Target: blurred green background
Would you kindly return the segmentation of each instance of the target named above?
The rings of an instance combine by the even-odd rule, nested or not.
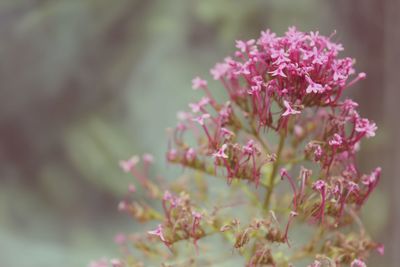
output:
[[[399,0],[341,0],[333,1],[311,0],[296,1],[288,0],[263,1],[207,0],[199,1],[175,0],[0,0],[0,267],[63,267],[86,266],[91,259],[116,255],[118,250],[113,243],[113,236],[120,231],[134,231],[136,223],[116,210],[117,203],[126,193],[127,184],[132,180],[118,169],[118,161],[131,155],[151,151],[156,157],[156,166],[161,174],[168,174],[163,154],[166,149],[165,128],[175,124],[176,111],[186,108],[188,102],[200,96],[191,90],[191,80],[196,74],[209,78],[208,69],[233,50],[235,39],[256,37],[260,31],[269,28],[281,34],[292,24],[304,31],[317,30],[326,35],[338,30],[335,39],[343,43],[346,49],[344,54],[356,57],[358,70],[367,72],[368,78],[349,94],[361,103],[361,114],[378,122],[379,131],[376,137],[363,144],[360,161],[363,170],[368,173],[376,165],[384,166],[383,180],[378,190],[364,209],[366,224],[373,237],[386,243],[386,256],[380,258],[374,255],[370,266],[397,266],[400,261],[400,213],[399,209],[400,137],[398,113],[400,56],[399,51],[400,43]]]

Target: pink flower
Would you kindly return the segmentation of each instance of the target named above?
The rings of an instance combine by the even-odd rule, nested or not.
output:
[[[164,192],[163,199],[165,201],[170,201],[173,197],[171,193],[167,190]]]
[[[205,120],[211,117],[210,114],[206,113],[204,114],[203,114],[199,116],[192,119],[194,121],[198,123],[202,126],[206,125],[205,124]]]
[[[252,39],[250,40],[249,40],[245,42],[240,40],[236,40],[236,48],[237,48],[242,52],[246,52],[250,50],[255,43],[255,41],[256,40]]]
[[[319,210],[320,210],[318,215],[317,218],[319,218],[323,224],[324,218],[324,214],[326,199],[326,185],[325,181],[321,180],[317,180],[313,185],[313,189],[319,191],[321,196],[321,202]]]
[[[103,259],[96,261],[92,261],[89,265],[89,267],[108,267],[108,262],[107,260],[103,258]]]
[[[121,211],[126,211],[128,208],[128,204],[124,201],[120,201],[122,202],[119,202],[118,206],[118,210]]]
[[[294,115],[299,114],[302,112],[297,110],[296,110],[291,107],[289,102],[285,100],[284,99],[283,103],[286,108],[285,112],[281,115],[283,116]]]
[[[188,112],[180,111],[177,114],[177,119],[181,121],[184,121],[192,118],[192,114]]]
[[[367,267],[367,265],[363,261],[359,259],[356,259],[352,261],[351,266],[352,267]]]
[[[231,131],[225,128],[221,128],[221,132],[222,134],[225,138],[229,139],[234,136],[236,135]]]
[[[315,183],[314,181],[313,188],[319,191],[324,190],[326,185],[326,183],[322,180],[317,180]]]
[[[272,32],[269,29],[265,31],[261,31],[261,36],[258,40],[258,44],[265,46],[265,47],[270,46],[274,43],[276,36],[276,34]]]
[[[189,148],[186,152],[185,155],[185,159],[190,162],[194,160],[196,157],[196,152],[193,148]]]
[[[140,159],[136,154],[134,157],[133,155],[130,159],[126,160],[122,160],[119,162],[120,166],[123,170],[123,171],[127,173],[131,171],[137,164],[140,160]]]
[[[245,146],[243,146],[243,151],[245,155],[253,155],[257,150],[256,146],[255,148],[255,144],[254,140],[249,140]]]
[[[127,240],[126,236],[124,234],[120,233],[119,232],[116,236],[115,234],[114,241],[116,244],[121,245],[125,244],[125,243]]]
[[[375,136],[375,132],[377,129],[377,127],[375,123],[374,122],[370,122],[368,119],[364,118],[358,118],[356,122],[355,129],[357,132],[364,133],[367,138]]]
[[[118,259],[111,259],[110,262],[112,267],[123,267],[123,263]]]
[[[217,63],[214,68],[211,69],[210,72],[212,75],[214,80],[218,80],[220,79],[225,75],[229,68],[229,65],[226,63]]]
[[[376,249],[378,253],[382,256],[384,255],[385,249],[384,245],[383,244],[379,244],[377,248]]]
[[[136,192],[136,188],[134,184],[129,184],[128,187],[128,191],[131,193],[135,193]]]
[[[313,82],[309,76],[306,76],[306,79],[309,84],[307,88],[306,87],[306,92],[307,94],[314,93],[322,93],[326,90],[324,88],[321,84]]]
[[[315,260],[312,264],[307,267],[321,267],[322,265],[320,261]]]
[[[153,235],[159,237],[161,241],[166,242],[166,240],[163,234],[163,228],[161,224],[159,224],[157,228],[154,230],[146,232],[150,235]]]
[[[192,80],[192,88],[195,90],[199,89],[203,89],[207,88],[207,81],[202,79],[198,76],[196,77]]]
[[[205,106],[210,103],[210,99],[208,97],[204,97],[197,103],[190,103],[189,106],[192,110],[193,113],[197,113],[201,111],[204,107]]]
[[[328,141],[329,145],[334,146],[340,146],[342,143],[342,138],[339,134],[335,133],[332,138]]]
[[[273,71],[269,72],[272,76],[278,76],[286,78],[288,76],[282,71],[286,68],[286,64],[282,64],[278,66],[278,68]]]
[[[198,212],[193,211],[192,214],[193,218],[198,220],[202,218],[202,214]]]
[[[290,62],[290,59],[288,58],[289,54],[285,52],[286,51],[282,48],[277,51],[273,51],[271,55],[272,58],[276,60],[273,63],[277,65],[280,65],[284,63]]]
[[[154,162],[154,158],[153,155],[147,153],[142,156],[144,162],[147,163],[152,163]]]
[[[227,147],[227,144],[223,144],[221,148],[212,155],[215,158],[222,158],[227,159],[228,157],[229,156],[225,154],[225,151]]]
[[[166,157],[168,161],[175,161],[177,159],[178,153],[176,149],[172,149],[168,150]]]

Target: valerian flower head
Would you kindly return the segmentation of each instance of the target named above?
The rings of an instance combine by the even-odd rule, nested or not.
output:
[[[174,257],[180,252],[175,249],[175,243],[191,241],[199,254],[203,238],[213,234],[219,234],[232,243],[228,244],[248,259],[247,266],[295,266],[293,261],[299,255],[307,257],[311,267],[332,265],[364,267],[369,251],[375,251],[383,255],[384,249],[382,245],[371,240],[362,227],[359,231],[352,231],[349,225],[362,225],[358,213],[378,184],[382,169],[376,168],[369,174],[363,174],[358,165],[356,156],[364,139],[375,136],[377,125],[359,114],[357,103],[349,99],[342,100],[341,96],[356,83],[366,78],[365,73],[356,73],[353,58],[340,56],[343,46],[318,32],[302,32],[291,26],[283,36],[278,36],[269,30],[263,31],[258,39],[236,40],[236,51],[209,70],[212,78],[222,85],[227,97],[221,100],[214,98],[210,89],[214,85],[197,76],[192,81],[192,88],[200,91],[201,97],[189,105],[189,111],[180,112],[177,125],[171,132],[166,157],[168,161],[196,171],[192,178],[186,174],[168,187],[169,180],[150,177],[148,169],[153,161],[153,157],[143,156],[142,169],[136,156],[120,163],[123,170],[132,174],[149,193],[150,197],[161,202],[160,211],[143,201],[121,201],[118,208],[142,222],[152,220],[160,221],[157,228],[146,233],[147,239],[166,245]],[[215,186],[208,186],[205,179],[200,179],[198,173],[224,178],[231,187],[226,187],[217,202],[226,203],[218,207],[215,197],[205,195]],[[306,223],[312,226],[316,235],[306,244],[290,246],[291,234],[297,230],[296,225]],[[141,240],[134,245],[146,255],[163,255],[153,244],[143,244]],[[221,215],[220,209],[233,210],[246,219],[242,224],[226,211]],[[130,197],[137,197],[140,190],[129,186]],[[283,250],[274,244],[286,244],[290,248]],[[238,202],[238,188],[243,189]],[[263,215],[261,219],[254,218],[255,214]],[[190,196],[185,190],[194,190]]]

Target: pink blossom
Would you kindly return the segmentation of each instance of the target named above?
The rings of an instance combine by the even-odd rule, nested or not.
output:
[[[124,234],[120,233],[119,232],[116,236],[115,234],[114,241],[116,244],[121,245],[125,244],[125,243],[127,240],[126,236]]]
[[[190,103],[189,106],[192,110],[193,113],[197,113],[201,111],[204,107],[205,106],[210,103],[210,99],[208,97],[204,97],[197,103]]]
[[[187,120],[192,118],[192,114],[188,112],[180,111],[177,114],[177,119],[183,121]]]
[[[176,149],[171,149],[167,152],[167,156],[166,156],[169,161],[173,161],[177,159],[178,153]]]
[[[123,267],[123,262],[122,264],[121,260],[117,259],[111,259],[110,262],[112,267]]]
[[[314,154],[314,160],[317,162],[321,160],[323,153],[322,149],[320,145],[315,145]]]
[[[252,40],[245,41],[237,40],[236,43],[236,48],[237,48],[242,52],[246,52],[250,50],[254,44],[255,42],[255,40],[251,39]]]
[[[370,122],[368,119],[364,118],[359,118],[356,122],[355,130],[358,132],[363,133],[365,133],[365,135],[367,138],[375,136],[375,132],[377,129],[377,127],[375,123],[374,122]]]
[[[130,158],[131,159],[126,160],[122,160],[119,162],[120,166],[123,170],[123,171],[127,173],[131,171],[137,165],[140,160],[140,158],[136,155],[135,155]]]
[[[129,184],[128,187],[128,191],[131,193],[135,193],[136,192],[136,188],[134,184]]]
[[[322,267],[322,263],[320,261],[316,260],[312,263],[312,264],[307,267]]]
[[[163,228],[161,224],[159,224],[155,230],[150,231],[146,232],[150,235],[153,235],[159,237],[161,241],[166,242],[166,240],[163,234]]]
[[[154,158],[153,155],[147,153],[142,156],[144,157],[142,157],[144,162],[147,163],[152,163],[154,162]]]
[[[321,202],[319,210],[319,213],[317,217],[318,218],[322,221],[320,222],[323,223],[324,221],[324,214],[326,199],[326,182],[322,180],[317,180],[317,181],[313,183],[313,189],[319,191],[321,196]]]
[[[213,154],[212,156],[215,158],[222,158],[227,159],[228,157],[229,156],[225,154],[225,151],[227,147],[227,144],[223,144],[221,148],[214,153]]]
[[[313,82],[309,76],[306,76],[306,79],[309,84],[307,88],[306,87],[306,92],[307,94],[314,93],[322,93],[326,90],[324,88],[321,84]]]
[[[276,34],[272,32],[269,29],[265,31],[261,31],[261,36],[258,40],[258,44],[265,46],[265,47],[270,46],[274,43],[276,36]]]
[[[377,250],[377,251],[382,257],[384,255],[385,249],[384,245],[383,244],[379,244],[376,250]]]
[[[119,202],[118,206],[118,210],[121,211],[126,211],[128,208],[128,204],[124,201],[120,201],[122,202]]]
[[[186,152],[185,155],[185,159],[190,162],[191,161],[193,161],[196,157],[196,152],[193,148],[189,148]]]
[[[290,62],[290,59],[288,58],[289,54],[285,52],[285,50],[281,48],[277,51],[273,51],[271,55],[272,58],[276,60],[273,63],[277,65],[280,65],[284,63]]]
[[[324,190],[326,185],[326,183],[322,180],[317,180],[315,183],[314,181],[313,188],[319,191]]]
[[[342,138],[339,134],[335,133],[331,139],[330,139],[328,143],[330,144],[328,145],[335,146],[340,146],[342,143]]]
[[[351,266],[352,267],[366,267],[367,265],[363,261],[359,259],[356,259],[352,261]]]
[[[103,258],[103,259],[96,261],[92,261],[89,265],[89,267],[108,267],[108,262],[107,260]]]
[[[202,126],[206,125],[205,124],[205,120],[211,117],[210,114],[206,113],[205,114],[201,114],[201,115],[192,119],[194,121],[198,123]]]
[[[297,110],[296,110],[291,107],[289,102],[285,100],[284,99],[283,103],[286,108],[285,112],[281,115],[283,116],[294,115],[299,114],[302,112]]]
[[[221,128],[221,132],[224,137],[228,139],[229,139],[235,135],[233,132],[225,128]]]
[[[268,72],[273,76],[279,76],[285,78],[288,76],[282,71],[286,68],[286,64],[282,64],[280,65],[273,71]]]
[[[202,89],[207,88],[207,81],[202,79],[201,78],[197,76],[198,77],[195,77],[192,81],[192,88],[195,90],[202,88]]]
[[[243,146],[243,150],[245,155],[253,155],[257,150],[255,146],[255,144],[254,140],[249,140],[245,146]]]
[[[171,193],[167,190],[164,192],[163,199],[165,201],[170,201],[173,197]]]
[[[201,219],[202,218],[202,214],[198,212],[193,211],[192,214],[193,218],[197,219]]]
[[[214,68],[211,69],[210,72],[212,75],[214,80],[218,80],[220,79],[225,75],[229,68],[229,65],[226,63],[217,63]]]

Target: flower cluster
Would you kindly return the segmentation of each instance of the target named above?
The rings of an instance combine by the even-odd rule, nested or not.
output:
[[[190,111],[178,113],[179,124],[170,132],[169,147],[166,156],[168,161],[204,174],[225,178],[231,189],[233,199],[238,184],[249,200],[247,208],[242,211],[247,227],[241,228],[239,219],[221,214],[216,206],[205,221],[205,212],[199,213],[187,193],[175,190],[176,194],[167,191],[161,196],[161,189],[148,178],[148,167],[152,157],[144,156],[143,172],[137,169],[138,157],[120,163],[125,172],[131,172],[151,197],[161,200],[163,212],[158,214],[155,209],[143,204],[121,204],[120,209],[128,211],[141,221],[157,219],[161,221],[156,229],[148,232],[151,239],[156,239],[171,249],[174,244],[182,240],[191,240],[198,249],[197,241],[217,232],[232,242],[232,247],[248,259],[246,266],[291,266],[296,260],[306,258],[310,260],[310,267],[325,266],[326,262],[338,265],[366,266],[365,262],[371,249],[383,254],[383,246],[371,240],[366,233],[357,213],[376,187],[380,179],[381,171],[379,167],[364,175],[356,165],[356,155],[363,139],[373,137],[377,128],[376,124],[361,116],[357,110],[358,104],[349,99],[342,100],[343,92],[366,77],[365,73],[355,73],[353,58],[338,56],[343,46],[332,41],[333,35],[326,37],[317,32],[303,33],[292,26],[281,38],[267,29],[257,40],[236,41],[236,51],[222,62],[215,65],[210,72],[213,78],[221,84],[227,95],[226,101],[220,101],[213,96],[207,81],[199,77],[192,79],[192,88],[205,94],[199,101],[189,104]],[[273,244],[285,243],[290,247],[289,229],[302,222],[315,228],[315,237],[285,256]],[[344,235],[341,229],[355,222],[359,227],[359,232]],[[198,201],[203,201],[208,198],[200,194]],[[243,181],[254,184],[254,187],[243,185]],[[278,221],[286,221],[283,227]]]
[[[196,245],[197,240],[206,234],[200,225],[202,218],[202,214],[193,210],[189,196],[183,192],[181,193],[179,197],[172,195],[169,191],[165,191],[162,201],[162,205],[165,217],[165,222],[158,225],[157,229],[147,232],[151,235],[157,236],[165,245],[169,247],[177,241],[193,239],[194,244]]]

